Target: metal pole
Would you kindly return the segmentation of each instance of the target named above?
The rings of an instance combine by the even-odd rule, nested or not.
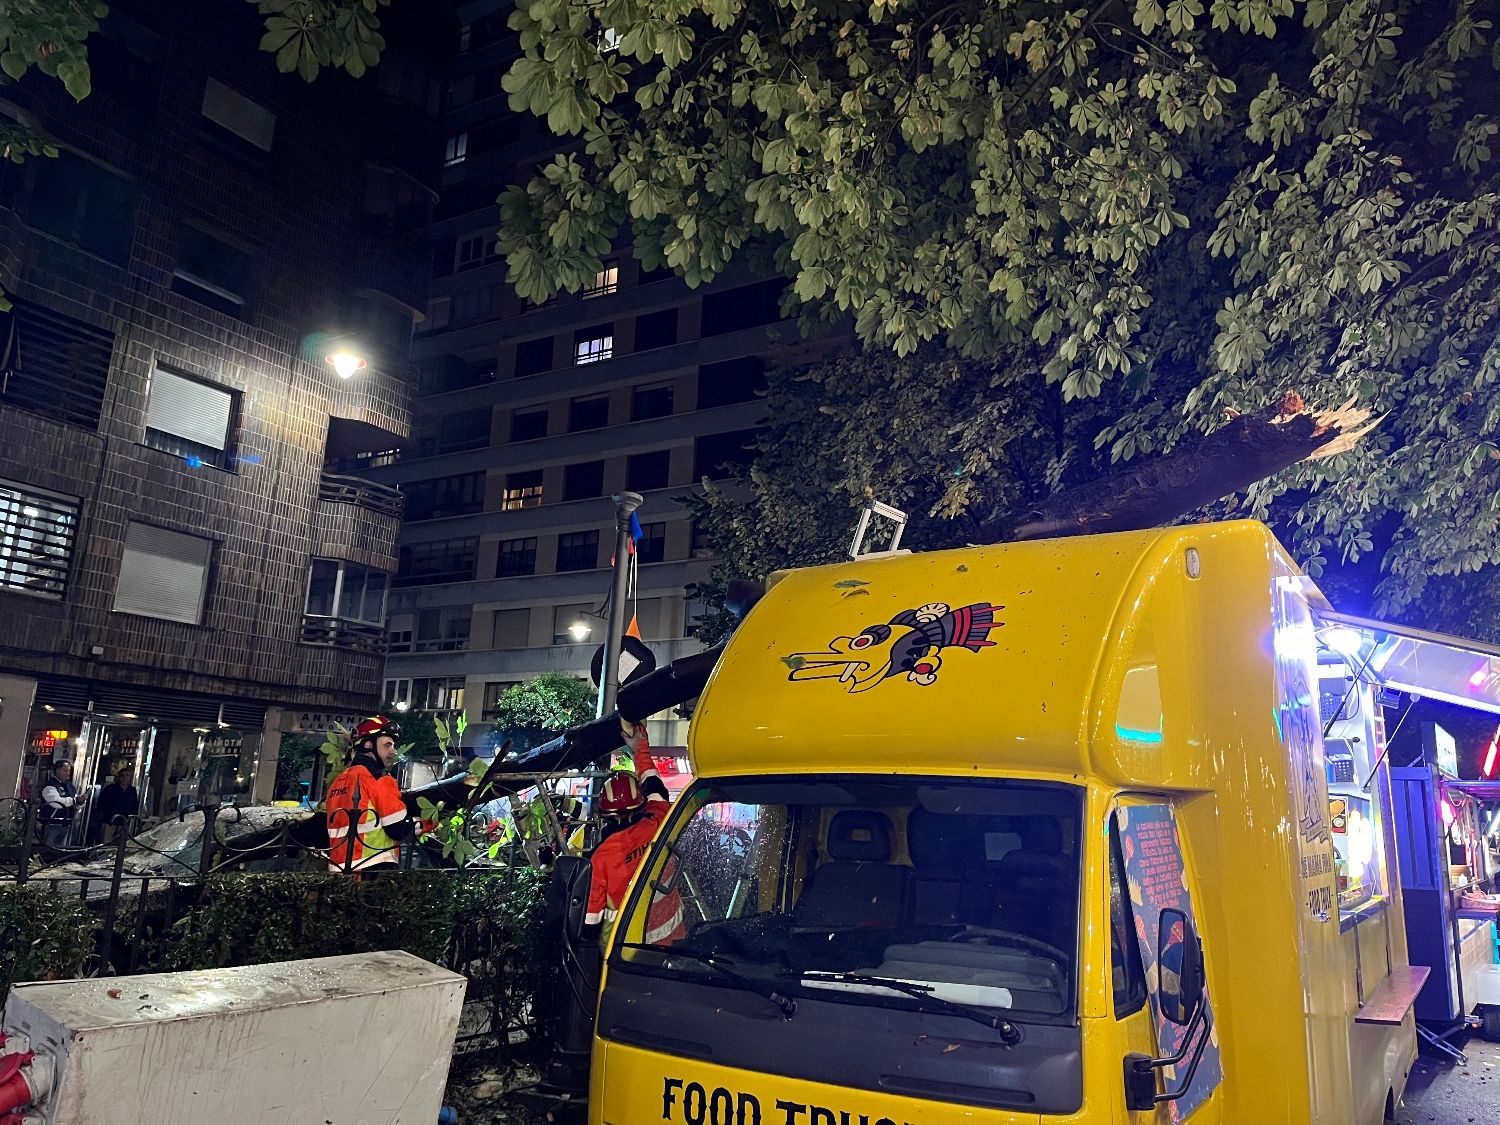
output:
[[[626,491],[612,497],[616,506],[616,536],[613,581],[600,676],[600,689],[596,717],[603,717],[615,709],[617,693],[622,639],[626,625],[624,616],[628,590],[631,537],[631,516],[643,504],[643,497],[638,493]]]

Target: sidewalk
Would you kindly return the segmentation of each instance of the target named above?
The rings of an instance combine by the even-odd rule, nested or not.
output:
[[[1466,1066],[1423,1055],[1419,1057],[1409,1080],[1403,1109],[1396,1118],[1401,1125],[1490,1125],[1500,1121],[1500,1044],[1489,1042],[1475,1035],[1459,1046],[1469,1058]]]

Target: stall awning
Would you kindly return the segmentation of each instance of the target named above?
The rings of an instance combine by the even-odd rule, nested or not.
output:
[[[1361,635],[1360,657],[1368,662],[1368,670],[1385,686],[1450,703],[1500,714],[1500,646],[1322,610],[1315,611],[1322,630],[1350,629]]]

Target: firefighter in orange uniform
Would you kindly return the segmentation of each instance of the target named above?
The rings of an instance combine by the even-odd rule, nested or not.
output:
[[[414,826],[395,778],[385,772],[396,754],[397,724],[387,716],[376,715],[358,724],[350,739],[355,752],[352,763],[330,784],[325,801],[329,839],[329,871],[368,874],[375,868],[395,865],[399,858],[399,841],[412,837]]]
[[[634,757],[634,773],[616,771],[606,782],[597,799],[597,809],[602,819],[601,842],[591,856],[591,883],[585,919],[586,934],[597,928],[601,942],[605,942],[635,871],[650,848],[654,835],[670,808],[670,796],[652,760],[644,725],[621,722]],[[680,897],[675,889],[665,893],[657,892],[648,910],[646,943],[666,946],[686,935]]]

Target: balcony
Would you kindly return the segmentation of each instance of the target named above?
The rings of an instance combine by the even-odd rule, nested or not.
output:
[[[400,518],[403,510],[403,498],[401,490],[359,477],[325,472],[320,479],[319,502],[329,504],[351,504],[377,514]]]
[[[319,555],[360,563],[387,572],[395,570],[397,560],[396,539],[400,526],[403,499],[399,490],[359,477],[324,472],[319,481],[319,497],[313,529]]]
[[[326,646],[378,655],[384,655],[386,630],[380,626],[337,618],[304,615],[300,638],[301,644]]]

